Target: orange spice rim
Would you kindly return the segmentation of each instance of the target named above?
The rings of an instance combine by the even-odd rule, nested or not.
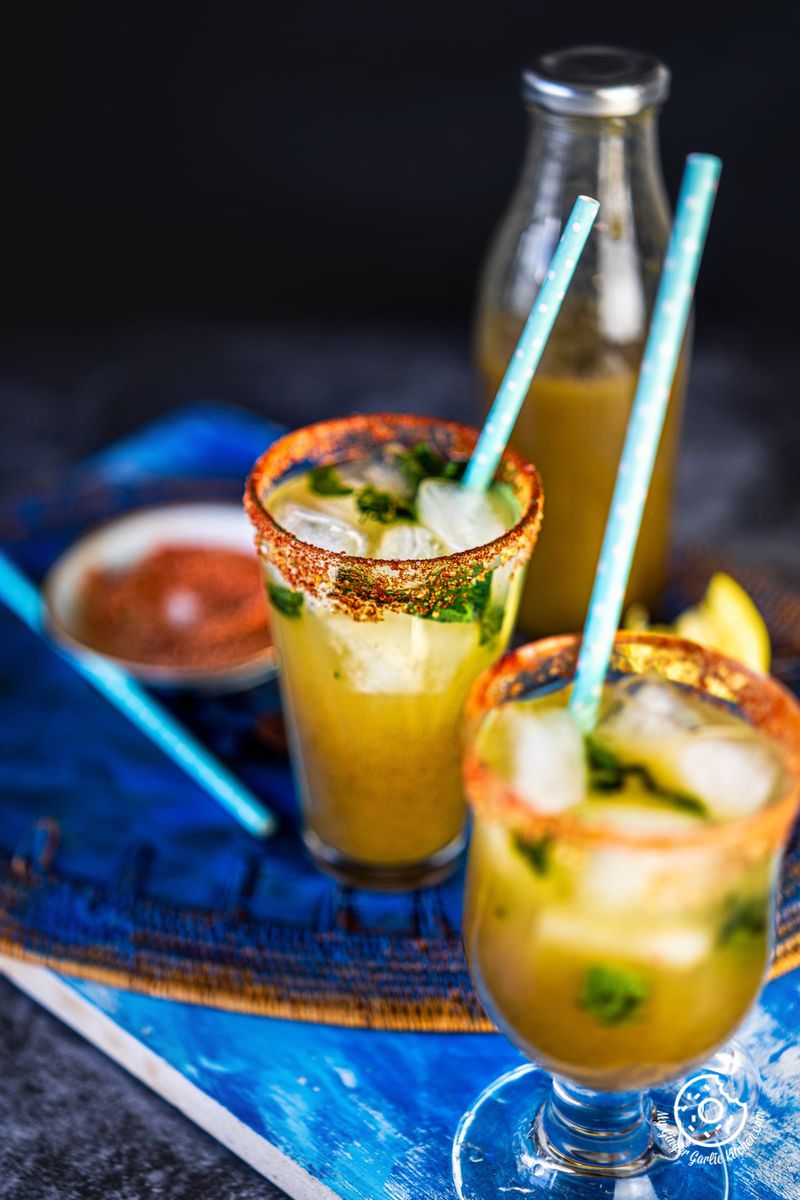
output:
[[[738,848],[754,857],[772,847],[777,849],[788,833],[800,801],[800,705],[790,692],[770,676],[762,675],[715,651],[682,638],[662,634],[625,632],[617,634],[610,670],[635,676],[651,671],[666,680],[690,686],[707,699],[734,703],[743,717],[782,749],[786,788],[780,798],[752,814],[730,821],[707,821],[688,831],[650,835],[582,821],[572,815],[539,813],[478,756],[474,737],[487,711],[551,683],[573,678],[581,640],[579,635],[564,635],[543,639],[510,652],[480,675],[469,693],[466,708],[467,744],[464,767],[465,785],[470,804],[477,813],[491,821],[505,823],[531,839],[547,836],[568,842],[660,851],[687,847]]]
[[[291,588],[334,603],[358,619],[379,619],[382,610],[392,609],[426,617],[451,604],[470,585],[511,560],[526,562],[533,550],[542,518],[543,490],[537,469],[511,448],[505,452],[495,479],[510,485],[522,514],[517,523],[491,543],[438,558],[409,560],[372,559],[324,549],[300,540],[276,522],[264,503],[272,490],[294,467],[336,464],[358,458],[388,442],[399,442],[410,449],[423,440],[445,458],[467,459],[475,446],[480,431],[468,425],[418,415],[383,413],[354,415],[319,422],[290,433],[278,440],[257,460],[247,480],[244,503],[256,532],[256,547]]]

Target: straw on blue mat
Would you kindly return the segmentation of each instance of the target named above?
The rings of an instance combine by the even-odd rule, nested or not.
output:
[[[0,599],[36,633],[45,638],[66,660],[214,798],[252,835],[267,837],[277,827],[274,815],[167,711],[134,680],[114,664],[97,657],[79,657],[68,654],[48,640],[46,633],[43,602],[39,589],[0,551]]]
[[[490,485],[505,449],[536,369],[587,240],[599,208],[599,201],[580,195],[576,200],[546,274],[472,455],[463,479],[463,485],[476,489],[485,489]]]
[[[569,709],[585,732],[594,726],[623,603],[625,591],[659,441],[682,344],[721,169],[721,161],[712,155],[694,154],[688,157],[635,395],[591,597]]]

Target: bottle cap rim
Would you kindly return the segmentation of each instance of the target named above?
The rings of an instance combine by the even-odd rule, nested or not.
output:
[[[670,71],[657,57],[647,53],[618,47],[588,45],[567,48],[540,56],[522,75],[522,92],[524,101],[563,115],[600,117],[631,116],[665,101],[669,93]]]

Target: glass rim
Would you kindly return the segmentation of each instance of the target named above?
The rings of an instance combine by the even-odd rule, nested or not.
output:
[[[551,664],[567,669],[555,670],[552,679],[571,679],[582,637],[577,634],[557,635],[518,647],[483,672],[473,684],[466,703],[465,788],[470,806],[478,815],[514,828],[531,840],[549,836],[573,843],[656,851],[701,847],[729,848],[750,846],[756,854],[767,844],[778,844],[788,833],[800,801],[800,705],[793,695],[772,677],[758,673],[719,652],[679,637],[660,633],[621,632],[616,635],[611,670],[619,669],[619,655],[648,649],[663,668],[674,662],[674,678],[655,668],[662,679],[691,685],[703,696],[733,702],[744,718],[782,750],[785,788],[777,799],[751,814],[726,821],[705,821],[690,829],[650,834],[581,821],[573,815],[538,813],[510,784],[480,758],[475,748],[475,736],[487,712],[533,689],[519,681],[523,673],[539,671]],[[716,691],[679,677],[681,666],[699,679],[716,679]],[[642,675],[630,658],[631,670],[622,673]]]
[[[359,619],[376,618],[381,610],[394,609],[420,615],[448,606],[454,595],[509,560],[532,553],[542,520],[543,492],[539,471],[514,449],[506,448],[499,469],[499,480],[510,485],[522,510],[519,520],[499,537],[480,546],[430,559],[377,559],[324,549],[303,541],[278,524],[268,510],[265,496],[292,468],[307,463],[326,465],[353,459],[388,441],[405,440],[410,447],[423,440],[434,441],[437,449],[449,450],[467,459],[477,441],[480,431],[473,426],[429,416],[383,412],[332,418],[293,430],[272,444],[256,461],[246,480],[244,506],[253,525],[259,554],[274,563],[288,584],[300,591],[337,602]]]

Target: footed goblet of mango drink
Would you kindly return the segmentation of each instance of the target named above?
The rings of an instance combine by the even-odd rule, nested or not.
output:
[[[454,1174],[460,1197],[478,1200],[518,1191],[529,1197],[713,1200],[731,1195],[723,1147],[739,1133],[747,1109],[718,1082],[679,1090],[666,1120],[653,1118],[653,1099],[645,1093],[687,1076],[730,1037],[755,1001],[769,961],[774,900],[783,845],[796,811],[800,778],[800,706],[780,685],[694,643],[656,635],[619,634],[615,645],[598,721],[585,739],[566,707],[580,643],[576,637],[550,638],[514,651],[478,680],[467,703],[466,782],[475,818],[465,898],[464,938],[475,985],[487,1012],[516,1046],[545,1071],[524,1065],[492,1084],[463,1119],[454,1144]]]
[[[388,888],[414,887],[441,879],[452,867],[463,845],[465,810],[461,766],[463,705],[471,683],[506,648],[514,622],[524,573],[541,521],[542,492],[536,470],[512,451],[504,457],[494,485],[486,492],[467,490],[457,482],[477,439],[476,429],[415,416],[369,414],[323,422],[287,435],[268,450],[250,473],[245,500],[263,563],[281,666],[281,686],[294,770],[302,804],[305,842],[319,866],[352,885]]]

